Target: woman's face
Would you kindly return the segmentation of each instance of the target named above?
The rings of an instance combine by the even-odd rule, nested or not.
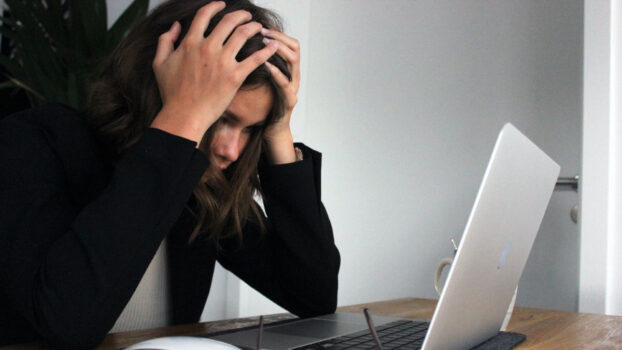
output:
[[[250,90],[239,90],[223,115],[213,126],[214,132],[212,140],[209,146],[210,160],[222,170],[226,169],[230,164],[236,161],[244,149],[254,129],[262,126],[272,106],[273,100],[272,92],[269,87],[264,85]],[[202,142],[201,147],[205,151],[207,147]]]

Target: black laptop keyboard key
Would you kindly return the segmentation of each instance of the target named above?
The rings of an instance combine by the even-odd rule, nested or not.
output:
[[[404,320],[400,320],[382,325],[376,327],[376,331],[384,349],[387,350],[397,349],[414,350],[420,349],[427,331],[429,324],[428,322],[423,322]],[[343,349],[354,350],[374,350],[376,346],[372,336],[368,330],[365,330],[338,337],[295,348],[292,350],[315,350],[322,349],[339,350]]]

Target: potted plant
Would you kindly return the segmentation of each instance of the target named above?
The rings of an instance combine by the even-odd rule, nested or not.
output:
[[[150,0],[133,0],[109,29],[107,25],[107,15],[106,0],[5,0],[4,14],[0,18],[0,36],[11,41],[9,54],[0,54],[0,64],[8,80],[0,84],[0,88],[23,89],[33,107],[50,102],[60,102],[78,109],[85,109],[88,96],[88,84],[98,77],[100,64],[112,51],[132,26],[146,14]]]

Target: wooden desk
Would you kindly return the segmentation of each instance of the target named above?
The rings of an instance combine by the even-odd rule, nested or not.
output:
[[[622,349],[622,317],[539,309],[516,307],[508,326],[508,330],[524,334],[528,337],[517,349],[582,349]],[[339,308],[340,311],[349,312],[362,312],[363,307],[368,307],[372,314],[402,317],[407,318],[431,319],[436,305],[436,300],[412,298],[394,300]]]
[[[575,313],[560,311],[516,307],[508,328],[513,331],[527,335],[527,340],[516,349],[622,349],[622,317]],[[108,335],[97,350],[116,350],[146,339],[157,337],[175,335],[200,335],[253,325],[257,325],[257,317],[249,318],[202,323],[138,331],[125,332]],[[338,308],[342,312],[362,312],[363,307],[368,307],[373,315],[381,315],[420,319],[431,319],[437,301],[433,300],[414,298],[401,299],[350,306]],[[0,347],[1,350],[52,349],[40,343],[32,343],[16,346]],[[266,323],[292,318],[294,316],[287,314],[265,316]]]

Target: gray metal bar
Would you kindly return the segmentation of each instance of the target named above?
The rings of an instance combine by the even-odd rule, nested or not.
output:
[[[574,177],[559,177],[556,183],[556,186],[571,186],[576,189],[578,188],[580,177],[579,175],[575,175]]]

